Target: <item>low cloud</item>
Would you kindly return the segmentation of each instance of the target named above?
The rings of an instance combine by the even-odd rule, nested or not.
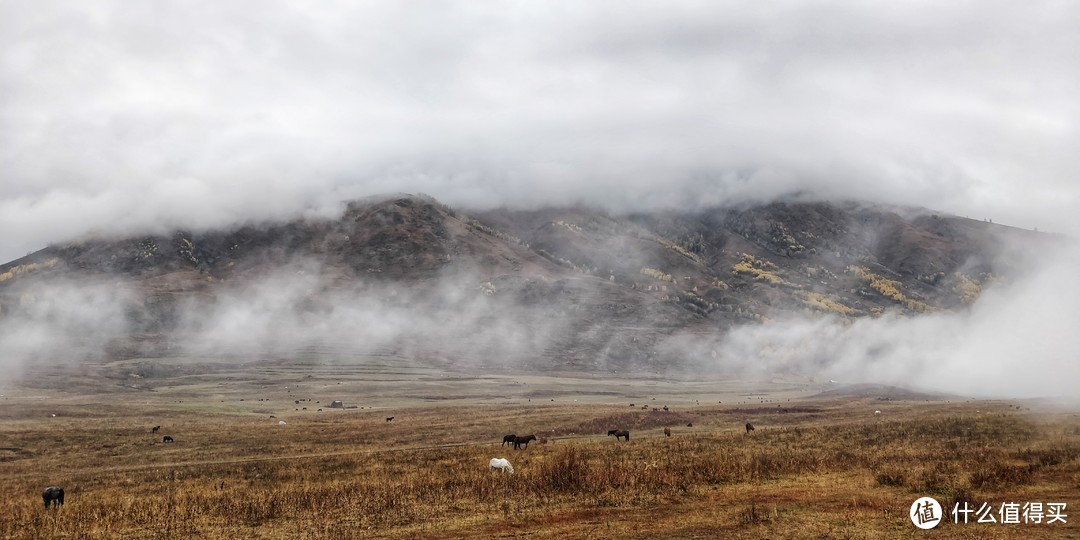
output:
[[[0,362],[0,383],[20,378],[25,366],[32,363],[51,364],[74,364],[89,358],[101,358],[110,342],[130,332],[126,307],[132,298],[130,290],[118,285],[94,284],[64,280],[53,280],[49,282],[27,282],[19,285],[0,305],[0,311],[6,315],[0,320],[0,350],[5,351]]]
[[[963,310],[938,312],[914,317],[892,312],[876,318],[791,317],[760,324],[738,326],[725,335],[711,340],[679,333],[659,346],[665,352],[691,355],[698,360],[700,367],[715,373],[739,374],[748,378],[803,374],[848,383],[871,382],[978,397],[1040,397],[1073,398],[1080,389],[1080,344],[1073,333],[1080,321],[1080,288],[1074,275],[1080,261],[1080,245],[1071,242],[1058,251],[1027,259],[1027,270],[1011,281],[998,281],[987,288],[975,303]]]
[[[583,202],[622,210],[770,200],[782,196],[861,199],[918,205],[1029,228],[1075,230],[1073,214],[1080,200],[1076,182],[1080,79],[1070,52],[1080,48],[1075,28],[1080,9],[1068,3],[1024,5],[1004,1],[949,5],[921,2],[872,7],[853,2],[708,2],[524,5],[431,3],[418,10],[385,3],[164,2],[140,7],[113,1],[79,3],[43,1],[0,5],[0,171],[0,230],[22,232],[0,240],[0,261],[90,231],[127,233],[217,226],[335,207],[343,200],[384,192],[426,192],[458,207],[531,206]]]
[[[712,335],[655,329],[658,342],[622,343],[589,307],[604,300],[589,297],[586,289],[560,293],[561,285],[540,280],[529,284],[479,280],[477,273],[466,271],[417,284],[361,279],[342,285],[311,261],[285,265],[263,277],[220,285],[212,295],[152,295],[146,299],[122,285],[92,281],[20,282],[9,298],[0,332],[5,382],[17,379],[26,364],[71,364],[112,355],[196,355],[211,359],[269,360],[309,353],[316,359],[336,355],[352,358],[390,354],[423,364],[548,370],[591,350],[598,356],[579,359],[599,369],[635,370],[640,359],[625,354],[646,354],[655,346],[658,362],[648,361],[651,370],[674,358],[673,370],[753,379],[781,377],[833,379],[846,383],[872,382],[979,397],[1071,397],[1078,392],[1080,347],[1072,331],[1080,324],[1080,288],[1074,276],[1080,261],[1080,247],[1074,241],[1037,254],[1008,250],[1008,257],[1022,257],[1024,271],[1010,279],[995,280],[970,307],[910,317],[893,311],[876,318],[853,319],[788,315],[762,324],[746,324]]]

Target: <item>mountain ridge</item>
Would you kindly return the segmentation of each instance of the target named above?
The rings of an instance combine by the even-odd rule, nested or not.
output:
[[[52,246],[0,266],[0,323],[34,315],[37,296],[49,282],[106,283],[123,290],[124,331],[110,338],[99,357],[170,356],[183,351],[213,354],[236,336],[199,348],[184,344],[232,324],[225,306],[241,305],[245,321],[268,311],[283,322],[236,331],[264,335],[272,350],[285,355],[318,342],[361,343],[345,352],[365,352],[368,340],[384,351],[449,361],[482,363],[492,356],[514,358],[527,368],[651,369],[695,362],[686,351],[665,352],[671,336],[682,333],[720,338],[735,327],[791,317],[874,317],[893,312],[908,315],[965,308],[977,299],[983,288],[1022,271],[1021,254],[1051,247],[1054,236],[915,209],[856,203],[781,203],[735,208],[619,214],[582,207],[462,212],[425,195],[396,194],[349,202],[339,218],[309,218],[207,231],[83,240]],[[398,326],[373,340],[358,323],[347,327],[334,319],[377,320],[382,312],[399,316]],[[253,299],[282,297],[271,304]]]

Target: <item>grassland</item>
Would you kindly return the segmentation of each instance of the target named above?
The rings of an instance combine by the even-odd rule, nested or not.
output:
[[[384,401],[374,408],[330,410],[325,406],[336,386],[311,392],[320,403],[293,400],[281,384],[256,394],[254,385],[217,394],[198,392],[193,379],[183,391],[162,385],[156,393],[71,394],[43,402],[24,389],[0,401],[0,538],[424,538],[493,537],[583,538],[1076,538],[1080,516],[1053,525],[945,524],[932,531],[916,531],[906,515],[913,500],[930,494],[949,507],[955,502],[1067,502],[1072,513],[1080,506],[1080,416],[1069,410],[1041,409],[1037,404],[999,401],[885,400],[862,396],[794,397],[751,395],[720,403],[663,395],[657,381],[624,382],[627,394],[651,392],[657,400],[628,402],[623,396],[538,398],[551,388],[531,379],[534,398],[501,403],[459,399],[443,405]],[[519,451],[499,446],[503,433],[534,433],[548,441]],[[41,488],[52,483],[66,487],[65,507],[42,509]],[[517,471],[512,476],[488,471],[491,457],[508,457]],[[495,391],[480,377],[460,383],[481,394]],[[633,432],[629,443],[603,435],[615,427]],[[429,383],[414,382],[413,392],[421,393]],[[742,425],[749,420],[757,429],[748,435]],[[678,403],[668,411],[656,409],[667,402]],[[161,443],[166,433],[177,442]]]

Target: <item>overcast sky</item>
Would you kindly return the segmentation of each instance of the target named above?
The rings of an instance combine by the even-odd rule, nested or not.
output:
[[[91,231],[106,232],[223,225],[238,220],[279,216],[380,192],[424,192],[462,206],[555,204],[582,201],[622,209],[764,200],[791,193],[823,198],[853,198],[919,205],[1028,228],[1071,231],[1080,202],[1080,4],[1073,2],[958,1],[834,2],[335,2],[211,1],[0,1],[0,261]]]

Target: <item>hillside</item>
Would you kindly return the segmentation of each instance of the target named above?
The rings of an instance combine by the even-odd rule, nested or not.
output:
[[[1054,236],[930,212],[853,203],[777,203],[755,207],[617,215],[583,207],[462,213],[426,196],[399,195],[351,202],[339,218],[242,225],[228,230],[190,231],[116,239],[92,238],[53,246],[0,266],[0,328],[32,327],[66,335],[65,346],[31,351],[31,357],[47,360],[55,355],[118,358],[195,355],[287,358],[296,354],[391,354],[419,360],[533,369],[624,370],[675,368],[701,362],[688,351],[668,346],[674,335],[721,337],[736,325],[757,324],[797,316],[874,317],[893,310],[913,316],[934,311],[965,309],[993,280],[1010,280],[1032,254],[1051,248]],[[75,308],[92,314],[70,316]]]

